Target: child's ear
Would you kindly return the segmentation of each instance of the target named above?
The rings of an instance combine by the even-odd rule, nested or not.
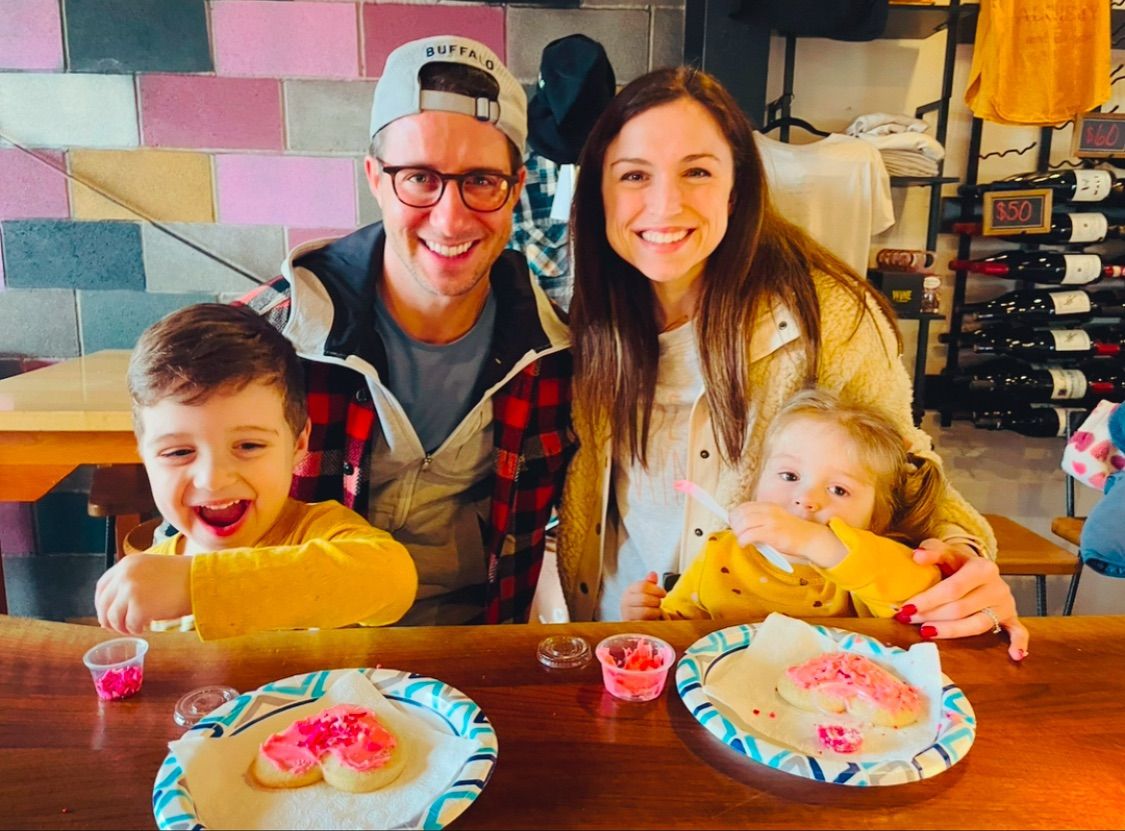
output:
[[[299,465],[308,452],[310,434],[311,430],[311,419],[307,418],[303,427],[296,437],[294,453],[294,465]]]

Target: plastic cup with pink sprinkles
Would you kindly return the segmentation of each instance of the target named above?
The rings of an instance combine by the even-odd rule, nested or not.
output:
[[[603,682],[607,691],[617,698],[627,701],[648,701],[657,698],[664,689],[667,676],[675,657],[675,650],[665,641],[649,635],[630,633],[611,636],[600,642],[594,652],[602,666]]]
[[[91,673],[97,696],[103,700],[117,700],[127,698],[139,692],[143,684],[144,660],[149,644],[141,638],[125,637],[103,642],[89,649],[83,657],[83,661]]]

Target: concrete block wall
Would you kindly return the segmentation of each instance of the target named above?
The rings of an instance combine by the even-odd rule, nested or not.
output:
[[[0,0],[0,353],[58,359],[106,348],[130,348],[141,331],[162,314],[189,303],[237,296],[255,285],[241,270],[263,281],[274,275],[288,248],[309,239],[336,236],[380,218],[362,173],[371,94],[386,56],[399,42],[426,35],[449,33],[471,36],[493,47],[526,86],[534,85],[543,46],[573,31],[588,34],[604,43],[622,84],[655,66],[680,63],[683,37],[683,0],[590,0],[573,9],[452,2],[390,2],[319,0]],[[196,250],[211,251],[235,269]]]

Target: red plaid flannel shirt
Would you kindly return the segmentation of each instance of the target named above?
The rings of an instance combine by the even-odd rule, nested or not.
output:
[[[561,494],[565,471],[576,446],[570,420],[572,360],[568,349],[549,353],[530,363],[493,394],[494,438],[494,472],[489,523],[484,530],[487,576],[480,623],[526,622],[542,564],[548,519]],[[364,516],[368,515],[368,479],[373,439],[379,429],[379,418],[373,406],[365,375],[338,363],[304,359],[311,426],[308,456],[295,472],[290,495],[307,502],[335,499]],[[290,316],[290,286],[285,277],[278,277],[238,301],[260,310],[281,331]],[[503,304],[497,318],[505,320]]]

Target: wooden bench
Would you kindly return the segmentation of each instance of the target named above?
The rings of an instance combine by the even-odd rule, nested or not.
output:
[[[89,516],[105,518],[106,522],[105,553],[107,569],[112,567],[123,551],[122,545],[125,535],[156,510],[145,468],[139,464],[98,465],[93,474],[87,507]]]
[[[1081,561],[1078,556],[1006,517],[987,513],[985,518],[993,528],[998,544],[997,564],[1001,575],[1033,576],[1036,580],[1037,613],[1041,616],[1047,615],[1046,577],[1050,575],[1071,576],[1071,582],[1063,609],[1064,616],[1071,613],[1081,570]]]

